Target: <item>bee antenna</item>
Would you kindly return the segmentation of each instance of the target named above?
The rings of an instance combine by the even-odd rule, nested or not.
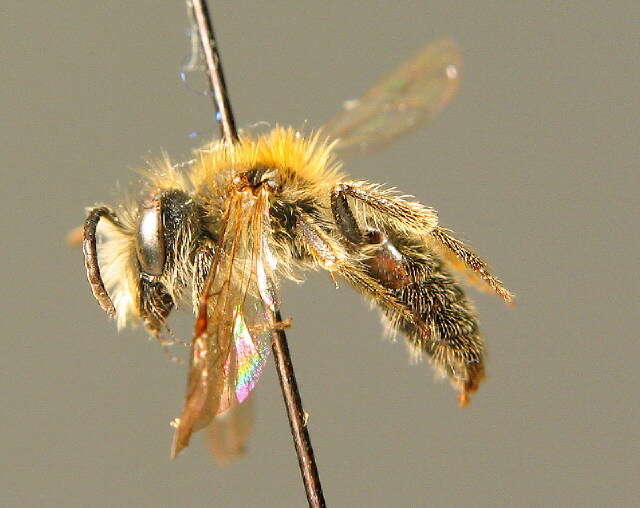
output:
[[[116,318],[116,310],[112,301],[106,289],[101,275],[97,257],[96,240],[96,232],[97,226],[101,218],[106,218],[113,224],[119,227],[117,218],[113,212],[105,207],[98,207],[90,210],[84,225],[83,248],[87,277],[93,294],[102,308],[110,318]]]

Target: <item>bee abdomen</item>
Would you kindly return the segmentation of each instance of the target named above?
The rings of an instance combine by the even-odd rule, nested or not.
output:
[[[379,264],[376,253],[370,259],[370,275],[389,290],[395,301],[395,307],[378,300],[379,306],[388,319],[392,329],[402,332],[406,337],[412,351],[419,356],[426,355],[436,370],[440,373],[447,376],[460,393],[460,405],[468,403],[469,394],[475,391],[484,376],[483,358],[484,354],[484,345],[480,335],[476,316],[470,303],[454,278],[445,270],[441,261],[431,253],[411,254],[405,252],[401,255],[405,276],[402,285],[397,285],[398,277],[393,278],[394,284],[390,284],[390,279],[376,268]],[[414,319],[409,319],[398,310],[398,306],[404,307]]]

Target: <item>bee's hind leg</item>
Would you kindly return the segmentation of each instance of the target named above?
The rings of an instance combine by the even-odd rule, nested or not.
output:
[[[347,187],[343,184],[339,184],[332,190],[331,197],[331,209],[336,224],[343,238],[353,245],[361,245],[364,241],[364,236],[349,204],[347,197]]]
[[[331,193],[331,206],[333,215],[345,238],[354,244],[361,244],[366,239],[358,227],[358,223],[349,205],[348,197],[367,206],[367,217],[372,220],[374,224],[385,224],[404,234],[416,234],[420,236],[428,235],[439,224],[436,211],[417,202],[408,200],[398,195],[392,190],[384,189],[379,186],[365,182],[344,182],[335,186]]]
[[[425,354],[438,372],[447,376],[459,391],[459,405],[467,405],[471,394],[476,391],[484,376],[483,356],[484,346],[478,331],[476,318],[472,307],[438,258],[429,251],[427,245],[419,247],[438,226],[429,224],[427,208],[420,209],[421,205],[381,193],[368,184],[358,187],[348,184],[339,184],[331,194],[331,206],[335,224],[348,249],[362,255],[361,264],[365,270],[342,273],[352,284],[380,307],[391,331],[399,331],[405,335],[414,354]],[[350,208],[349,198],[365,203],[367,208],[361,219],[365,224],[361,227],[359,210]],[[413,250],[404,248],[397,242],[397,236],[412,239],[416,246]],[[373,221],[375,228],[368,228],[367,220]],[[402,228],[413,221],[413,226]]]

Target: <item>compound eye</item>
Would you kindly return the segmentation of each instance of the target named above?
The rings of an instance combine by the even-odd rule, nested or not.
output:
[[[160,199],[153,199],[144,203],[141,207],[137,238],[137,254],[140,265],[143,271],[149,275],[161,275],[165,264],[165,248],[161,201]]]

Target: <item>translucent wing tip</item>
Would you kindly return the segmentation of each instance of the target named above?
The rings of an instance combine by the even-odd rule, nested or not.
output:
[[[458,45],[451,38],[443,38],[425,46],[412,57],[404,62],[391,73],[380,80],[359,99],[346,102],[343,110],[326,124],[322,131],[331,137],[339,139],[335,149],[345,154],[352,151],[369,152],[374,151],[400,136],[409,132],[432,118],[447,106],[458,90],[462,60]]]
[[[186,432],[179,426],[175,429],[170,455],[171,459],[175,459],[182,449],[188,446],[191,432]]]

